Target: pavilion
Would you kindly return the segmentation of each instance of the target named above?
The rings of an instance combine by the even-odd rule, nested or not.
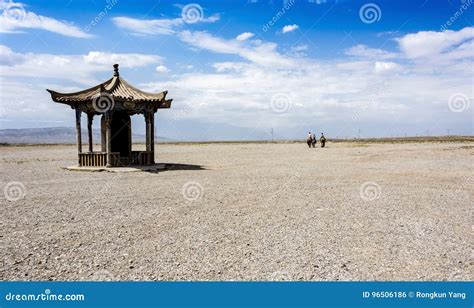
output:
[[[78,157],[78,166],[83,167],[112,167],[138,165],[154,165],[154,114],[159,109],[170,108],[172,99],[166,99],[167,91],[154,94],[142,91],[132,86],[119,76],[118,64],[114,64],[114,74],[112,78],[100,84],[88,89],[72,93],[61,93],[47,89],[54,102],[69,105],[76,113],[76,126]],[[132,151],[131,115],[143,114],[146,125],[146,151]],[[101,151],[93,152],[92,127],[93,119],[95,115],[101,116]],[[82,152],[81,121],[82,112],[87,114],[88,142],[88,152]]]

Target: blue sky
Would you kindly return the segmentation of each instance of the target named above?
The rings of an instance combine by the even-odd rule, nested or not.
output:
[[[471,0],[369,1],[332,0],[280,1],[257,0],[180,2],[170,1],[83,1],[0,1],[0,128],[74,126],[74,112],[65,106],[53,103],[44,88],[51,88],[63,92],[85,89],[111,77],[113,63],[119,63],[122,77],[134,85],[151,92],[166,90],[174,100],[171,110],[160,110],[156,116],[157,135],[182,140],[257,139],[268,138],[272,127],[276,138],[303,138],[309,130],[336,137],[374,136],[433,135],[473,133],[474,5]],[[134,127],[138,132],[143,130],[143,118],[138,116],[133,119]]]

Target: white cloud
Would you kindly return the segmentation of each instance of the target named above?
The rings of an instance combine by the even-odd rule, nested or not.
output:
[[[250,32],[246,32],[239,34],[236,38],[236,40],[240,41],[244,41],[254,36],[254,34]]]
[[[373,59],[392,59],[397,57],[398,55],[396,53],[388,52],[384,50],[380,49],[370,48],[364,45],[360,44],[355,46],[354,46],[345,51],[346,55],[364,58]]]
[[[202,49],[218,53],[238,55],[250,61],[260,65],[275,66],[287,66],[292,64],[292,59],[283,57],[276,51],[277,45],[273,43],[264,43],[258,40],[252,40],[251,44],[247,44],[248,40],[254,35],[248,32],[244,32],[234,39],[229,40],[213,36],[207,32],[201,31],[178,30],[177,26],[185,23],[181,19],[167,20],[144,20],[125,17],[117,17],[113,19],[117,26],[128,30],[135,34],[143,35],[164,34],[175,34],[179,39],[193,47]],[[206,19],[211,21],[211,18]]]
[[[291,32],[299,28],[299,26],[295,24],[291,25],[285,25],[282,29],[282,33],[286,33]]]
[[[154,34],[164,34],[166,35],[175,33],[175,28],[184,24],[181,18],[171,19],[165,19],[143,20],[126,17],[114,17],[113,20],[114,23],[121,28],[128,30],[135,34],[147,35]]]
[[[435,125],[443,129],[449,125],[452,132],[457,128],[473,129],[469,113],[455,114],[449,111],[447,101],[453,93],[464,93],[472,99],[472,72],[465,68],[473,65],[471,41],[461,42],[449,55],[450,66],[426,65],[417,61],[406,61],[405,55],[365,46],[356,46],[346,51],[352,55],[323,61],[317,59],[282,53],[276,43],[251,40],[226,39],[206,32],[178,31],[176,37],[193,49],[198,48],[224,56],[231,55],[228,61],[220,60],[209,65],[210,70],[206,71],[202,65],[195,71],[186,71],[169,77],[164,81],[160,81],[158,74],[153,74],[149,83],[138,85],[145,91],[169,90],[169,97],[175,99],[171,110],[159,114],[164,120],[176,121],[176,111],[186,107],[190,109],[180,114],[186,124],[191,121],[205,121],[207,127],[212,127],[216,123],[224,123],[268,131],[272,127],[279,136],[295,137],[315,123],[331,137],[346,137],[356,127],[361,127],[365,135],[378,135],[403,134],[406,127],[409,133],[420,127],[423,132]],[[16,53],[4,46],[0,46],[0,78],[35,77],[63,78],[92,85],[97,72],[112,71],[107,59],[121,57],[133,59],[127,64],[134,67],[161,66],[162,59],[158,56],[143,54],[110,54],[96,51],[77,56]],[[271,98],[280,92],[291,97],[292,106],[286,113],[274,113],[271,108]],[[36,108],[35,91],[21,108]],[[14,93],[6,81],[1,93]]]
[[[308,49],[308,45],[302,44],[298,44],[300,45],[295,45],[290,48],[290,53],[297,57],[304,57],[306,56],[306,52]]]
[[[162,58],[156,55],[138,54],[129,53],[125,54],[109,53],[96,51],[92,51],[84,55],[62,55],[23,53],[16,53],[6,46],[0,45],[0,76],[36,77],[60,79],[61,80],[68,80],[90,85],[97,81],[94,75],[99,72],[112,71],[112,64],[119,63],[121,68],[132,68],[141,67],[162,62]]]
[[[228,40],[218,37],[216,37],[206,32],[200,32],[182,31],[177,36],[184,42],[194,47],[211,51],[217,53],[238,55],[241,57],[259,65],[266,66],[283,67],[287,67],[294,64],[294,59],[283,56],[276,51],[277,45],[273,43],[268,43],[256,42],[256,45],[251,46],[247,45],[240,41],[234,40]]]
[[[303,44],[299,45],[292,46],[291,50],[297,52],[306,51],[308,48],[308,46]]]
[[[109,67],[113,63],[119,63],[121,67],[137,67],[155,63],[163,61],[161,57],[156,55],[140,54],[132,54],[134,53],[123,54],[111,53],[95,51],[90,51],[88,54],[83,56],[84,62],[88,64],[101,65],[105,67]]]
[[[7,46],[1,45],[0,46],[0,65],[13,65],[18,62],[23,61],[25,57],[23,54],[19,54],[15,53],[9,48]]]
[[[474,39],[474,27],[467,27],[458,31],[447,30],[443,32],[427,31],[422,31],[404,36],[396,39],[399,44],[400,48],[406,57],[414,59],[435,57],[445,53],[454,52],[458,52],[463,43],[465,43],[470,40]],[[471,49],[470,57],[474,54],[474,50]]]
[[[396,70],[401,67],[396,63],[392,62],[382,62],[376,61],[374,67],[374,71],[377,73],[383,73],[396,71]]]
[[[217,72],[236,71],[241,71],[244,66],[244,64],[243,63],[233,62],[221,62],[219,63],[214,63],[213,66],[216,70]]]
[[[169,71],[169,70],[166,66],[162,65],[158,65],[155,69],[157,72],[162,73],[168,73]]]
[[[169,35],[176,33],[180,29],[187,24],[181,17],[172,19],[150,19],[148,20],[131,18],[127,17],[114,17],[112,19],[115,25],[123,29],[130,31],[136,35],[152,35],[156,34]],[[220,20],[219,14],[215,14],[208,17],[203,17],[199,19],[196,23],[212,23],[216,22]]]
[[[25,10],[25,4],[8,1],[0,1],[0,9],[2,12],[0,16],[0,33],[15,33],[22,29],[39,29],[67,36],[81,38],[88,38],[93,36],[88,34],[72,24],[65,21],[60,21],[56,19],[49,17],[38,15],[33,12]]]
[[[458,92],[472,95],[471,72],[453,70],[453,66],[440,68],[436,73],[428,71],[417,63],[405,61],[402,54],[360,45],[349,49],[347,53],[360,59],[337,58],[331,61],[320,61],[303,57],[296,57],[292,54],[285,55],[280,53],[276,44],[268,42],[240,42],[235,39],[229,40],[214,36],[206,32],[194,32],[186,31],[179,34],[181,40],[193,47],[202,48],[215,53],[238,55],[242,61],[222,62],[213,63],[216,72],[204,73],[186,73],[166,82],[143,84],[148,91],[168,89],[175,99],[177,109],[181,103],[194,111],[186,113],[184,117],[191,120],[200,120],[205,113],[206,119],[212,123],[238,123],[244,127],[267,130],[271,127],[291,134],[316,122],[321,127],[331,127],[331,135],[347,136],[355,126],[378,128],[364,133],[374,135],[401,134],[415,130],[418,124],[425,131],[435,126],[449,125],[469,129],[468,116],[456,119],[446,106],[451,94]],[[283,114],[274,114],[269,106],[274,93],[287,93],[292,101],[292,108]],[[469,44],[458,49],[460,54],[469,52]],[[426,115],[423,119],[418,118],[421,112]],[[272,65],[268,63],[283,63],[283,65]],[[264,55],[264,60],[254,54]],[[271,52],[260,52],[266,48]]]

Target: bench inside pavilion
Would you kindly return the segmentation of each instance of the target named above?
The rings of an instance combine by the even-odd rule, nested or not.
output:
[[[135,88],[119,76],[118,64],[114,64],[114,73],[112,78],[100,84],[88,89],[72,93],[62,93],[47,89],[54,102],[65,104],[75,110],[76,118],[76,128],[78,155],[78,165],[82,167],[113,167],[137,165],[154,165],[154,115],[158,109],[170,108],[172,99],[166,99],[167,91],[156,93],[148,93]],[[146,151],[132,151],[132,139],[131,116],[137,114],[143,114],[146,125]],[[93,147],[92,128],[93,120],[96,115],[101,117],[101,151],[94,151]],[[82,152],[81,117],[82,113],[87,114],[88,144],[88,152]]]

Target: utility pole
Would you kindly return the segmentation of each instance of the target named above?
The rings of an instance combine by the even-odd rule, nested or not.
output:
[[[274,138],[273,135],[274,137],[273,132],[273,128],[271,128],[271,140],[273,143],[274,140]]]
[[[450,135],[450,131],[451,130],[447,129],[447,134],[448,138]]]
[[[361,131],[359,127],[358,132],[358,139],[360,139],[360,135]]]

